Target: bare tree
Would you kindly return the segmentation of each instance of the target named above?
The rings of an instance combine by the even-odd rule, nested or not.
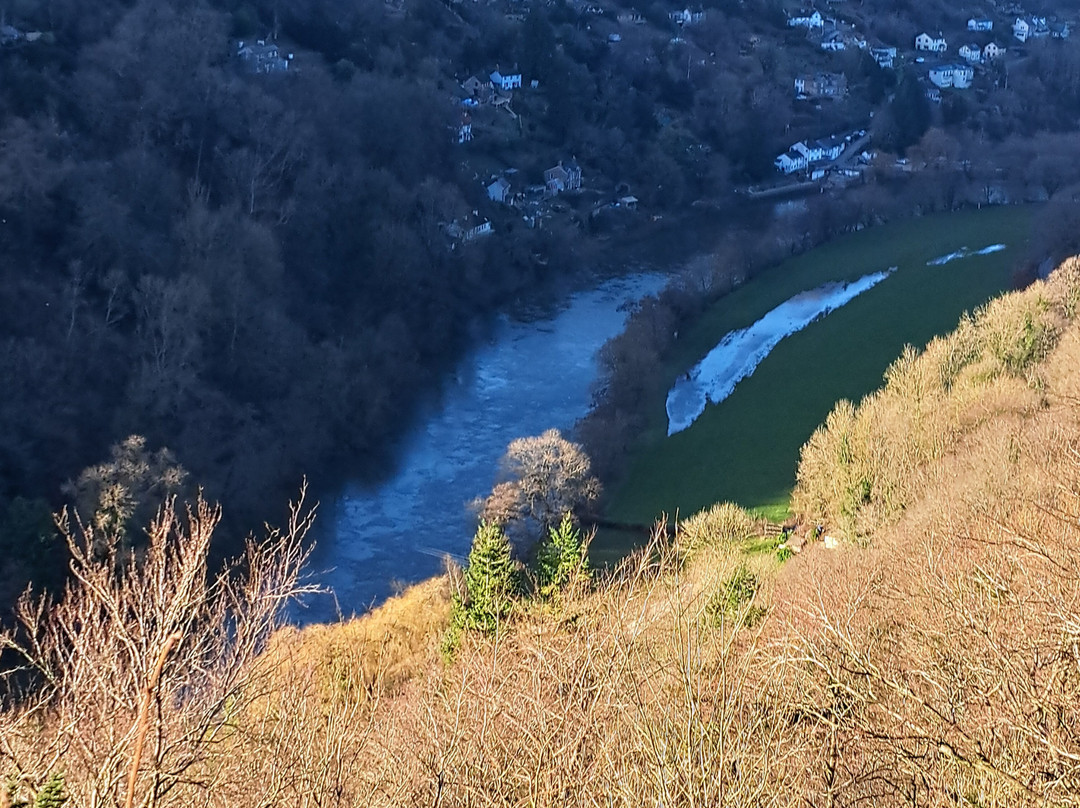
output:
[[[103,559],[96,554],[94,528],[63,514],[58,521],[71,553],[72,580],[57,603],[26,593],[18,606],[19,631],[0,634],[0,647],[25,660],[20,669],[5,671],[0,716],[0,758],[13,764],[21,779],[40,784],[51,771],[63,770],[74,804],[86,806],[155,806],[164,802],[207,801],[245,740],[236,723],[268,691],[271,671],[255,662],[273,632],[283,623],[283,607],[293,598],[317,590],[301,578],[308,552],[301,544],[315,512],[303,510],[303,490],[284,530],[271,530],[263,540],[249,539],[243,557],[215,575],[208,574],[207,557],[221,510],[200,499],[184,513],[178,512],[174,498],[167,501],[148,530],[150,544],[144,556],[122,560],[114,550]]]
[[[514,528],[515,539],[539,537],[556,525],[565,513],[573,513],[594,503],[600,492],[600,483],[592,473],[590,459],[581,446],[565,439],[557,429],[550,429],[539,436],[515,439],[500,462],[503,478],[482,505],[482,519]]]

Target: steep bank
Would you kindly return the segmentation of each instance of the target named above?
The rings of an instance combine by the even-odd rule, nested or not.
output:
[[[225,696],[213,704],[180,689],[146,712],[151,742],[135,783],[163,783],[156,805],[695,806],[861,805],[1080,805],[1080,561],[1075,552],[1080,533],[1080,260],[1072,258],[1045,282],[994,302],[952,334],[894,363],[885,389],[856,406],[841,406],[804,452],[794,506],[841,541],[833,551],[817,540],[786,561],[746,535],[747,522],[718,511],[634,556],[616,572],[543,603],[523,599],[493,638],[469,635],[452,661],[439,654],[450,607],[445,578],[419,586],[355,622],[279,632],[238,679],[221,682]],[[115,712],[103,714],[90,692],[138,693],[146,678],[95,683],[95,667],[70,663],[90,690],[64,690],[65,675],[17,706],[7,699],[0,710],[0,747],[25,784],[38,785],[59,769],[76,804],[93,804],[94,794],[120,794],[139,699],[116,699]],[[137,598],[132,612],[101,616],[102,638],[133,637],[150,675],[158,626],[140,622]],[[156,670],[170,683],[190,672],[166,661],[170,652],[187,659],[205,645],[196,620],[190,633],[167,641]],[[208,677],[231,660],[195,655]],[[850,480],[836,501],[813,493]],[[853,541],[843,541],[844,518],[855,506]],[[183,779],[165,768],[182,751]],[[85,716],[76,728],[54,716]],[[219,639],[221,623],[201,629]]]
[[[498,641],[471,643],[456,663],[444,668],[428,649],[429,668],[406,685],[392,684],[388,703],[372,708],[371,750],[353,772],[358,795],[388,788],[387,805],[396,800],[529,804],[787,805],[793,801],[888,804],[953,805],[958,798],[979,805],[1075,804],[1080,797],[1080,730],[1074,718],[1080,681],[1075,662],[1080,566],[1071,548],[1079,538],[1080,330],[1073,320],[1080,297],[1080,262],[1070,261],[1050,281],[991,305],[959,333],[935,342],[920,356],[907,355],[890,370],[888,387],[855,410],[865,439],[846,442],[856,457],[867,447],[881,447],[879,471],[893,479],[914,479],[903,507],[861,534],[862,542],[830,551],[814,542],[773,576],[769,562],[751,561],[761,584],[754,600],[769,613],[753,627],[710,622],[710,605],[740,564],[735,548],[715,545],[681,566],[668,553],[646,554],[589,594],[571,600],[556,614],[527,610]],[[812,442],[800,468],[800,492],[814,480],[844,479],[845,441],[833,423],[832,465],[812,462]],[[906,462],[903,444],[936,447],[921,463]],[[944,433],[926,419],[951,419],[963,426]],[[899,420],[911,427],[883,445]],[[389,673],[399,664],[389,649],[382,661]],[[884,420],[878,398],[890,401],[893,417]],[[302,635],[291,640],[298,655],[306,645]]]

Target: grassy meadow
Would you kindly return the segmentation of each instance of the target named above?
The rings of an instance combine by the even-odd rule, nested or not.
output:
[[[1007,288],[1011,269],[1022,253],[1033,215],[1031,207],[999,207],[909,220],[850,234],[768,270],[720,301],[680,338],[680,344],[666,367],[664,387],[652,407],[651,419],[620,486],[611,492],[607,515],[618,521],[650,523],[662,512],[683,517],[719,501],[731,501],[775,519],[786,516],[800,448],[840,398],[857,400],[880,385],[883,372],[908,343],[920,348],[933,337],[953,329],[962,313],[975,308]],[[848,281],[895,265],[900,270],[849,303],[780,342],[750,377],[742,381],[725,401],[708,408],[690,428],[668,438],[664,397],[674,380],[704,357],[728,331],[747,327],[788,298],[831,281]],[[965,247],[977,249],[996,243],[1007,244],[1005,251],[963,258],[938,266],[927,266],[927,261]],[[600,535],[594,549],[603,557],[624,549],[625,535]]]

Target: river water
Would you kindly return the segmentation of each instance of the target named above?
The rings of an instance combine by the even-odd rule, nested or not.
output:
[[[333,596],[313,599],[297,617],[302,622],[324,621],[365,611],[391,594],[396,586],[422,580],[440,572],[445,555],[461,560],[467,555],[476,522],[467,504],[491,491],[499,460],[511,440],[556,428],[567,430],[587,412],[598,370],[597,353],[606,341],[622,331],[631,303],[662,289],[668,276],[654,272],[642,272],[603,281],[593,288],[571,294],[558,308],[499,318],[486,343],[477,347],[457,367],[440,401],[419,415],[397,451],[398,463],[389,478],[375,485],[348,484],[333,501],[321,503],[312,567],[319,581],[333,590]]]

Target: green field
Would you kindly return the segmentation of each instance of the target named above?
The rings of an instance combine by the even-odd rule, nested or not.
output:
[[[858,399],[881,385],[883,372],[908,343],[922,348],[933,336],[951,331],[964,311],[971,310],[1007,288],[1010,271],[1024,251],[1033,213],[1030,207],[1000,207],[907,220],[845,236],[766,271],[713,306],[680,339],[678,348],[665,369],[664,387],[651,407],[649,427],[640,438],[625,478],[609,497],[607,517],[623,522],[650,523],[660,514],[686,516],[717,501],[733,501],[777,519],[786,515],[800,448],[840,398]],[[665,396],[675,379],[699,361],[731,330],[747,327],[788,298],[831,281],[848,281],[893,266],[900,269],[870,290],[801,331],[782,340],[751,376],[741,382],[724,402],[710,406],[689,429],[667,438]],[[927,266],[926,261],[964,247],[977,249],[996,243],[1007,244],[1006,251],[959,259],[940,266]],[[598,536],[595,549],[603,557],[619,551],[628,539],[611,534]]]

